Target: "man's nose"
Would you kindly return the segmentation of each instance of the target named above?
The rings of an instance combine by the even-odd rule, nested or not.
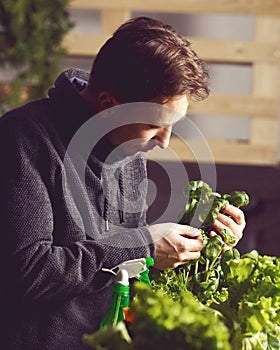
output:
[[[171,135],[172,129],[172,127],[164,127],[166,128],[161,128],[158,132],[156,136],[158,143],[158,144],[162,149],[166,149],[168,147]]]

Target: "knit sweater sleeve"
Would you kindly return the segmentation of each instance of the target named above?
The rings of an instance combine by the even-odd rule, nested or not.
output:
[[[0,123],[0,157],[2,164],[2,170],[0,176],[0,221],[2,226],[1,231],[1,261],[5,260],[5,285],[9,293],[9,288],[14,290],[20,299],[34,302],[67,300],[67,298],[90,293],[101,287],[100,270],[104,267],[112,267],[126,260],[154,255],[148,228],[144,227],[127,230],[121,228],[109,236],[98,240],[87,239],[86,235],[73,242],[57,245],[54,242],[53,234],[55,225],[52,205],[47,184],[42,172],[48,173],[48,169],[44,169],[44,154],[33,125],[24,126],[24,121],[11,122],[3,119]],[[2,263],[0,269],[4,270]]]

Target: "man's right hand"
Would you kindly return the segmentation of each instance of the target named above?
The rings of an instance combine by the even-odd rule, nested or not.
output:
[[[156,251],[154,267],[160,270],[163,270],[167,268],[175,268],[190,261],[200,257],[200,252],[203,247],[203,241],[199,230],[189,226],[172,223],[162,223],[149,226],[149,230],[153,239]]]

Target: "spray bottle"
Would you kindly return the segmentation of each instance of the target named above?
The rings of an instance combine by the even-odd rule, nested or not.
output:
[[[150,284],[148,267],[153,265],[154,261],[153,258],[141,258],[123,262],[123,263],[111,269],[101,269],[104,271],[112,273],[117,277],[113,285],[112,290],[112,301],[108,312],[104,319],[100,325],[100,329],[104,328],[107,326],[114,326],[119,322],[125,320],[124,309],[129,308],[130,296],[129,278],[136,278],[145,283]]]

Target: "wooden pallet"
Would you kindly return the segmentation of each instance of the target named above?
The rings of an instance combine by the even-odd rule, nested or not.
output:
[[[198,114],[243,115],[250,116],[250,136],[248,142],[220,140],[214,140],[208,141],[216,163],[273,165],[277,164],[279,159],[279,137],[278,132],[280,103],[279,105],[280,85],[280,0],[210,0],[144,0],[140,1],[136,0],[72,0],[71,8],[99,10],[101,18],[101,34],[80,34],[76,32],[71,33],[64,39],[70,55],[94,56],[104,42],[121,23],[131,17],[132,11],[195,14],[201,13],[216,14],[243,14],[255,16],[255,36],[253,41],[229,40],[214,40],[202,38],[188,38],[192,43],[194,48],[203,59],[209,62],[237,64],[238,63],[251,64],[253,69],[252,89],[250,95],[212,95],[205,101],[190,106],[190,114]],[[195,156],[173,137],[170,145],[183,161],[193,161]],[[158,149],[150,157],[157,159],[172,160]]]
[[[250,121],[250,133],[248,142],[237,140],[209,140],[209,145],[212,151],[215,162],[219,163],[240,164],[275,165],[279,163],[279,123],[280,105],[279,101],[280,91],[280,0],[168,0],[118,0],[72,0],[70,4],[72,9],[98,10],[100,13],[101,33],[80,33],[72,30],[66,37],[64,43],[70,56],[93,57],[105,41],[120,24],[131,17],[133,11],[182,14],[225,14],[248,15],[253,16],[255,20],[254,39],[250,41],[234,40],[221,40],[207,39],[202,37],[188,38],[199,55],[207,62],[235,64],[248,64],[252,66],[252,73],[251,91],[249,95],[225,95],[211,94],[207,100],[190,106],[189,113],[194,115],[199,114],[231,116],[248,116]],[[179,158],[185,161],[195,161],[194,154],[184,146],[177,138],[172,138],[170,146],[175,151]],[[172,160],[167,153],[158,150],[148,155],[152,158],[157,159]],[[1,92],[2,96],[7,91],[8,87],[2,85]]]

